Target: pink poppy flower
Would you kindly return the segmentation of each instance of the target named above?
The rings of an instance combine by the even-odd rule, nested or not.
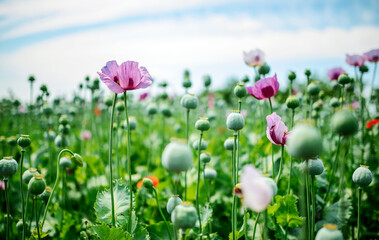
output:
[[[346,54],[346,60],[347,64],[350,64],[348,65],[359,67],[364,65],[366,58],[365,56],[361,55],[350,55]]]
[[[259,172],[255,169],[253,165],[247,165],[243,168],[243,172],[241,176],[241,180],[243,199],[243,203],[245,207],[249,208],[254,211],[259,212],[263,211],[268,207],[272,200],[273,196],[273,190],[269,184]]]
[[[265,61],[265,55],[263,51],[259,49],[255,49],[257,50],[252,50],[248,52],[243,51],[243,55],[245,63],[249,66],[254,67],[263,65]]]
[[[359,102],[357,101],[352,101],[351,104],[351,106],[354,110],[359,108]]]
[[[105,65],[98,74],[100,77],[101,81],[105,83],[109,89],[115,93],[122,93],[128,90],[132,90],[144,88],[148,87],[152,82],[152,78],[148,72],[145,67],[138,67],[139,63],[132,61],[128,61],[124,62],[119,66],[115,60],[106,63],[106,67]]]
[[[379,49],[376,49],[372,50],[368,52],[364,53],[364,55],[369,62],[373,62],[375,63],[379,61]]]
[[[281,121],[281,117],[276,114],[276,112],[271,113],[273,114],[267,116],[266,118],[268,126],[267,127],[266,133],[268,138],[273,144],[281,146],[286,144],[286,141],[289,134],[288,129],[288,127]]]
[[[248,93],[254,97],[259,100],[263,99],[270,98],[276,94],[277,94],[279,87],[279,81],[278,83],[276,73],[273,77],[269,77],[261,79],[262,80],[257,81],[253,87],[252,86],[246,87]]]
[[[81,135],[82,139],[86,140],[87,141],[91,139],[92,135],[90,131],[86,130],[84,131],[83,131]]]
[[[331,80],[338,80],[338,78],[342,73],[346,73],[346,72],[343,68],[339,67],[335,67],[335,68],[330,69],[327,71],[327,75],[330,79]]]
[[[148,93],[144,93],[139,96],[139,100],[141,101],[147,98],[149,94]]]
[[[5,185],[4,181],[0,180],[0,190],[4,190],[3,191],[5,190]]]

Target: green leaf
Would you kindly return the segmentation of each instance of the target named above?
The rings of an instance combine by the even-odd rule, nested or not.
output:
[[[114,190],[114,206],[116,222],[116,226],[126,226],[128,221],[129,206],[130,202],[130,198],[129,191],[126,186],[122,185],[119,181],[115,181]],[[95,213],[97,217],[98,221],[102,223],[112,225],[112,217],[111,210],[112,212],[111,196],[110,189],[109,189],[98,193],[94,208],[95,208]],[[132,222],[136,222],[135,220]]]
[[[202,225],[202,231],[204,231],[204,230],[209,223],[211,220],[212,222],[212,209],[208,204],[207,206],[201,207],[200,212],[201,219]],[[197,221],[197,225],[198,227],[198,223]]]
[[[167,231],[166,225],[165,225],[164,221],[161,221],[161,222],[154,224],[149,225],[147,228],[147,230],[149,233],[151,240],[170,240],[169,235]],[[173,225],[170,223],[168,223],[171,236],[172,239],[174,239],[174,232]]]
[[[149,240],[151,239],[147,230],[147,229],[140,224],[138,224],[135,231],[134,231],[133,235],[133,239],[136,240]]]
[[[289,195],[281,196],[277,195],[275,198],[275,203],[273,206],[269,206],[268,209],[268,213],[273,216],[275,216],[277,223],[282,226],[287,226],[287,225],[291,228],[295,228],[300,226],[303,222],[303,218],[299,216],[296,203],[297,201],[294,195],[290,194]]]
[[[114,228],[110,227],[107,225],[95,225],[97,226],[92,226],[93,231],[99,236],[101,240],[117,239],[122,240],[132,240],[131,236],[121,228]]]

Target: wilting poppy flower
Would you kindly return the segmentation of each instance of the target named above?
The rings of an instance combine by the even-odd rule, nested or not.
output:
[[[270,98],[276,94],[277,94],[279,87],[279,81],[278,83],[276,74],[272,77],[270,77],[264,78],[256,82],[254,86],[245,87],[247,88],[248,93],[254,97],[259,100],[263,99]]]
[[[148,72],[145,67],[139,67],[139,62],[129,61],[124,62],[119,66],[115,60],[109,62],[100,70],[102,71],[97,73],[100,77],[101,81],[105,83],[109,89],[115,93],[122,93],[128,90],[132,90],[144,88],[148,87],[152,82],[152,78]]]
[[[374,63],[379,61],[379,49],[376,49],[372,50],[368,52],[367,52],[363,55],[366,57],[367,61],[371,62],[375,62]]]
[[[265,61],[265,56],[264,52],[259,49],[255,49],[257,50],[252,50],[248,52],[243,51],[244,59],[245,63],[249,66],[254,67],[263,65]]]
[[[151,180],[152,180],[153,184],[153,187],[156,187],[159,183],[159,179],[157,177],[153,176],[148,176],[147,178]],[[137,184],[137,188],[141,188],[143,184],[143,180],[139,181]]]
[[[352,66],[360,67],[364,65],[366,58],[365,56],[361,55],[350,55],[346,54],[346,60],[347,64],[351,65]]]
[[[241,181],[243,197],[243,202],[244,206],[249,208],[256,212],[260,212],[264,210],[268,207],[272,200],[273,196],[273,192],[272,188],[269,184],[259,172],[251,165],[247,165],[243,168],[243,172],[241,176]]]
[[[281,117],[276,114],[276,112],[275,112],[266,117],[267,123],[268,124],[266,132],[268,138],[273,144],[281,146],[286,144],[286,141],[289,134],[287,126],[281,121]]]
[[[366,128],[369,129],[370,129],[374,126],[378,124],[379,124],[379,119],[373,119],[369,121],[366,123]]]
[[[343,68],[339,67],[334,67],[336,68],[329,69],[327,72],[327,76],[328,76],[330,80],[338,80],[338,78],[342,73],[346,73],[346,72]]]
[[[147,98],[149,94],[148,93],[144,93],[139,96],[139,100],[141,101]]]

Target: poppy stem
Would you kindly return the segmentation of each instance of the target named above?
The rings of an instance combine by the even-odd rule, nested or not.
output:
[[[357,239],[359,240],[360,238],[360,229],[361,221],[360,216],[361,208],[360,210],[361,206],[362,190],[362,189],[360,186],[358,189],[358,210],[357,225],[358,237]]]
[[[160,214],[164,221],[166,226],[169,237],[170,240],[172,240],[172,239],[169,226],[163,213],[159,204],[158,194],[155,188],[154,187],[152,188],[154,193],[157,205],[158,211],[159,209]],[[175,233],[175,230],[174,231]]]
[[[7,240],[10,239],[9,236],[10,218],[10,210],[9,193],[8,182],[9,182],[7,178],[5,176],[3,180],[4,181],[5,191],[6,204],[7,216],[6,220],[7,224],[6,229],[6,238]]]
[[[190,110],[188,107],[186,114],[186,137],[187,143],[188,145],[189,137],[189,118]],[[187,195],[187,171],[185,171],[184,179],[185,183],[184,196],[184,201],[186,201]]]
[[[377,63],[376,61],[374,65],[373,76],[371,84],[371,87],[370,100],[372,99],[374,91],[374,84],[376,73],[377,67]]]
[[[254,226],[253,231],[253,235],[252,239],[254,240],[255,239],[255,235],[258,222],[260,215],[260,211],[257,215],[257,216]]]
[[[23,172],[23,162],[24,158],[25,148],[22,147],[21,151],[20,168],[20,190],[21,194],[22,214],[23,227],[22,234],[22,240],[25,240],[26,222],[25,224],[25,213],[24,198],[23,185],[24,183],[22,178]]]
[[[38,201],[37,196],[34,196],[34,200],[35,204],[34,203],[35,215],[35,222],[37,230],[38,239],[40,240],[41,239],[40,230],[39,232],[38,216],[38,207],[37,202],[38,204],[37,199]]]
[[[334,163],[331,175],[331,179],[330,179],[329,183],[324,199],[324,204],[326,205],[327,203],[328,197],[330,190],[331,186],[333,183],[335,175],[334,172],[335,172],[338,165],[338,160],[337,160],[339,152],[340,147],[341,137],[338,138],[336,154],[335,156]]]
[[[315,189],[314,185],[315,177],[313,176],[311,176],[311,188],[312,206],[312,210],[311,231],[311,239],[314,239],[315,224],[316,214],[316,205],[315,201],[316,201],[315,193]]]
[[[276,184],[278,184],[282,171],[282,166],[284,158],[284,144],[282,144],[281,147],[281,158],[280,162],[279,171],[276,181]]]
[[[198,174],[197,179],[196,196],[196,207],[198,216],[199,224],[199,230],[200,240],[202,239],[202,229],[201,220],[199,204],[199,188],[200,182],[201,164],[200,157],[201,147],[201,143],[203,134],[203,130],[202,132],[201,130],[200,135],[198,147]]]

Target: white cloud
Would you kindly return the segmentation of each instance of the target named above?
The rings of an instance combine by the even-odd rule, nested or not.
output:
[[[285,68],[289,61],[325,60],[339,58],[343,59],[346,53],[361,53],[378,47],[376,39],[379,39],[379,27],[357,27],[347,30],[333,28],[322,30],[307,29],[299,31],[276,31],[265,29],[262,23],[248,16],[228,17],[221,15],[211,15],[203,18],[195,17],[189,17],[178,19],[164,19],[153,21],[144,21],[120,25],[103,29],[99,29],[51,39],[25,47],[15,52],[0,54],[0,79],[2,86],[0,95],[4,96],[8,88],[18,89],[19,96],[28,96],[28,87],[25,83],[28,75],[32,73],[36,75],[38,84],[46,83],[50,86],[52,94],[64,95],[75,89],[85,75],[90,74],[95,77],[98,70],[109,60],[115,59],[121,62],[127,60],[135,60],[146,66],[150,73],[159,80],[164,79],[168,80],[173,88],[178,88],[181,84],[183,71],[186,67],[192,71],[195,89],[200,89],[201,84],[200,80],[203,74],[211,74],[214,80],[214,86],[221,87],[226,78],[232,75],[240,76],[253,71],[244,65],[242,58],[242,51],[257,48],[264,50],[269,62],[281,62],[280,68]]]

